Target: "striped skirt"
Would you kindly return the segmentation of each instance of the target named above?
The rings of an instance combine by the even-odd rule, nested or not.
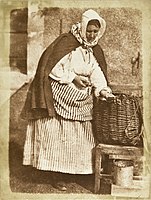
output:
[[[42,170],[47,170],[66,173],[77,174],[92,174],[94,170],[93,154],[95,143],[92,131],[92,126],[91,121],[75,121],[63,118],[58,115],[56,117],[50,118],[42,118],[44,119],[33,120],[28,123],[25,143],[24,148],[23,165],[31,165],[36,168]]]

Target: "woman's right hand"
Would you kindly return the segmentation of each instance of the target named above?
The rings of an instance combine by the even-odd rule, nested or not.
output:
[[[86,77],[82,76],[79,76],[77,74],[73,81],[74,84],[80,89],[87,88],[85,87],[90,86],[90,82],[88,81]]]

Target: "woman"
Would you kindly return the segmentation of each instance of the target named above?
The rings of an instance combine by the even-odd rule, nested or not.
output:
[[[94,172],[93,165],[93,149],[95,146],[95,142],[92,130],[93,93],[97,97],[101,95],[105,98],[112,97],[111,90],[107,87],[106,74],[106,64],[103,52],[101,48],[98,44],[98,41],[102,36],[105,30],[106,23],[96,12],[90,9],[83,13],[81,22],[74,25],[69,33],[63,34],[60,36],[45,50],[40,59],[36,73],[29,89],[26,102],[22,113],[24,117],[29,120],[27,128],[26,141],[25,140],[23,165],[31,165],[40,170],[58,172],[72,174],[91,174]],[[58,175],[59,179],[56,185],[62,190],[67,190],[64,185],[58,182],[62,179]]]

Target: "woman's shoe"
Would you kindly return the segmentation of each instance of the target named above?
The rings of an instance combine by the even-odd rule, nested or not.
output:
[[[53,183],[54,187],[61,191],[66,191],[67,190],[66,183],[64,181],[64,176],[66,176],[62,173],[58,172],[54,172],[53,175]]]
[[[61,191],[66,191],[67,189],[66,184],[62,181],[60,182],[58,182],[54,184],[54,187]]]

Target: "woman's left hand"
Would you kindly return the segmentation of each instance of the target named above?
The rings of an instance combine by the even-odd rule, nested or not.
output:
[[[100,93],[101,97],[105,100],[107,100],[108,99],[109,100],[117,98],[115,96],[115,95],[112,94],[111,91],[106,90],[102,90]]]

